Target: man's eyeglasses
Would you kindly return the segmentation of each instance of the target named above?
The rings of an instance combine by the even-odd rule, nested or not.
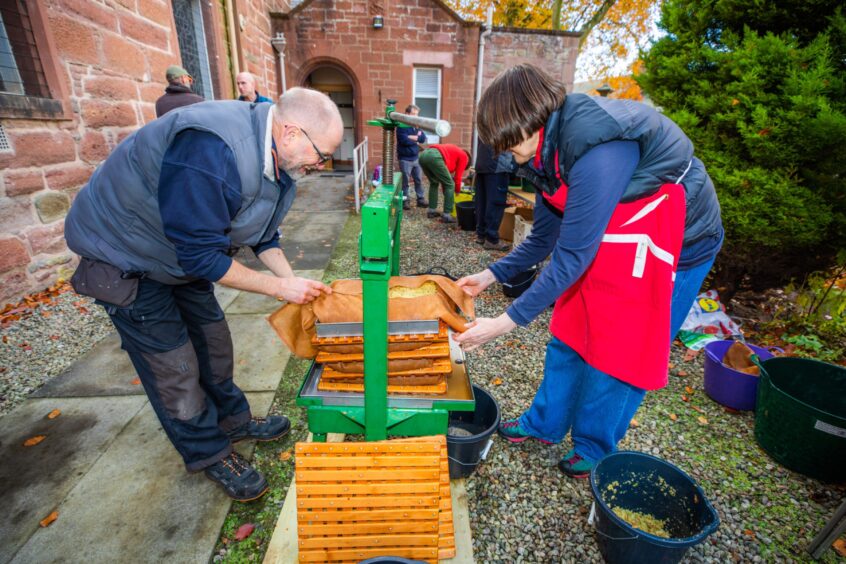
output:
[[[318,166],[328,161],[331,157],[331,155],[327,155],[322,152],[318,148],[304,129],[298,126],[295,126],[302,132],[311,144],[315,151],[319,159],[315,166]]]

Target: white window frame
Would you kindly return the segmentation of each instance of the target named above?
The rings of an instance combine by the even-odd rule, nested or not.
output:
[[[412,102],[416,101],[418,97],[422,98],[433,99],[429,96],[417,96],[417,70],[433,70],[437,71],[437,86],[436,111],[435,119],[441,119],[441,109],[443,86],[442,82],[443,78],[443,70],[441,67],[427,66],[413,66],[413,73]],[[427,139],[429,143],[439,143],[441,138],[433,133],[427,133]]]

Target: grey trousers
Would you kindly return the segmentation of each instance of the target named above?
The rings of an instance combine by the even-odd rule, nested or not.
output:
[[[403,175],[403,186],[402,184],[403,195],[407,197],[409,194],[409,177],[412,177],[414,181],[416,196],[417,200],[425,200],[422,182],[421,169],[418,158],[412,161],[406,160],[399,160],[401,171]]]

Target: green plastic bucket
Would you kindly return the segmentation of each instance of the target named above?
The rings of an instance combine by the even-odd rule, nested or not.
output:
[[[789,469],[823,481],[832,482],[846,481],[846,368],[814,360],[788,357],[777,357],[761,362],[761,378],[758,386],[755,425],[755,436],[758,443],[772,458]]]

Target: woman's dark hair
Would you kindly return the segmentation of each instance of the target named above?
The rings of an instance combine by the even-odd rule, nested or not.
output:
[[[519,144],[543,127],[553,111],[563,105],[566,94],[564,85],[539,68],[529,64],[521,64],[506,70],[498,75],[481,96],[477,111],[477,122],[479,135],[482,141],[492,147],[496,154]]]

